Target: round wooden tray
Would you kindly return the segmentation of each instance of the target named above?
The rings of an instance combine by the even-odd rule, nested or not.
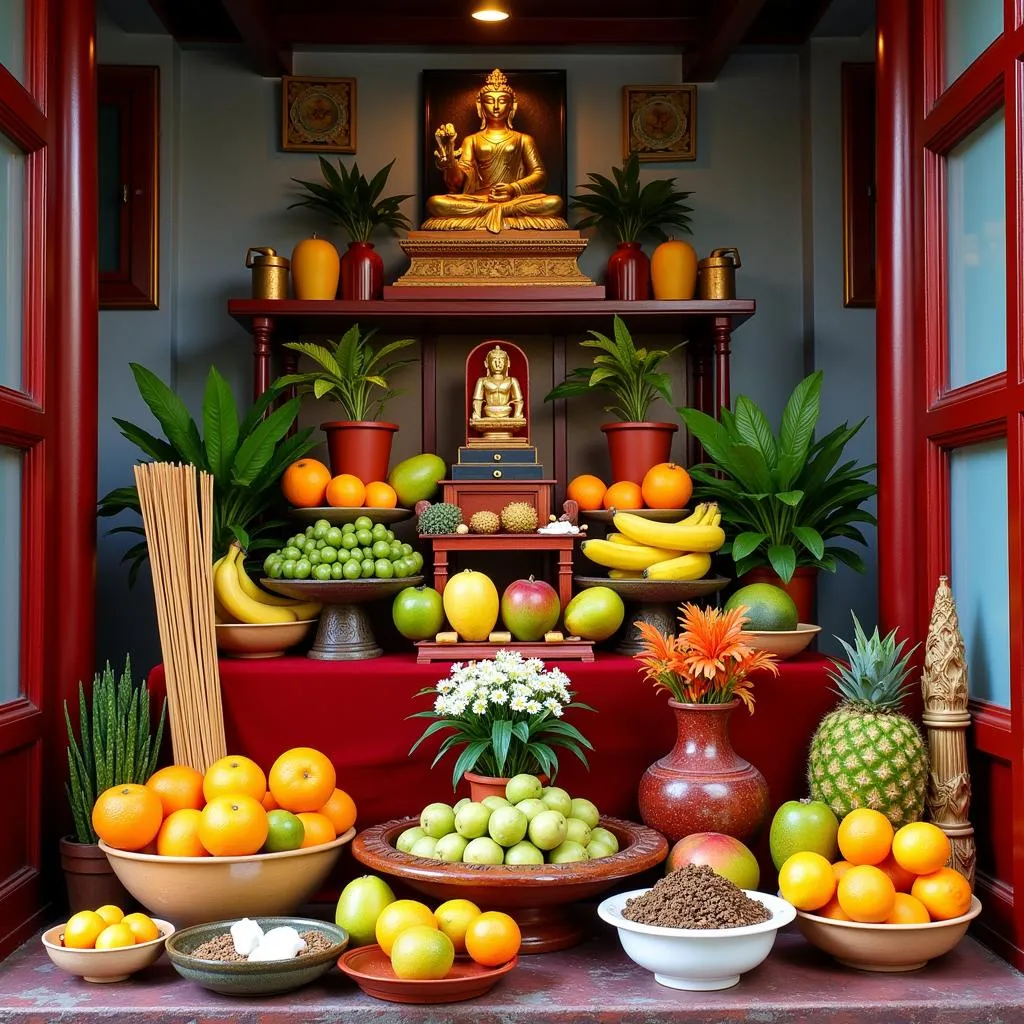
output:
[[[568,914],[568,904],[601,894],[615,883],[660,864],[668,854],[668,844],[663,836],[646,826],[604,816],[599,823],[617,836],[621,850],[611,857],[560,865],[515,866],[448,863],[398,852],[394,844],[403,831],[420,823],[418,818],[397,819],[362,831],[351,846],[354,858],[377,873],[399,877],[412,888],[438,900],[466,898],[486,908],[506,911],[518,921],[522,934],[521,954],[544,953],[573,946],[585,937],[585,929]]]
[[[366,516],[374,522],[387,525],[403,521],[413,516],[413,510],[405,508],[340,507],[327,506],[317,507],[292,508],[289,513],[292,519],[304,523],[313,524],[322,518],[332,525],[342,525],[354,521],[361,516]]]
[[[639,517],[658,522],[676,522],[685,517],[690,510],[686,508],[676,509],[662,509],[644,508],[642,509],[617,509],[581,510],[579,514],[592,521],[611,525],[613,516],[619,511],[628,512]]]

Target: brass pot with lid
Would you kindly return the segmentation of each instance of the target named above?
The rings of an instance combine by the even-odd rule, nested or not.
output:
[[[288,295],[288,283],[290,263],[288,258],[278,255],[273,247],[250,247],[246,252],[245,267],[252,269],[252,299],[286,299]]]
[[[736,298],[735,281],[735,270],[741,266],[740,255],[735,247],[714,248],[710,255],[698,262],[698,293],[700,299],[720,300]]]

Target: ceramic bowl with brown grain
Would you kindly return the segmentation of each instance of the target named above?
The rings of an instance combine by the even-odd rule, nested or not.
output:
[[[743,630],[741,634],[744,642],[752,648],[774,654],[778,660],[785,660],[805,650],[821,630],[820,626],[811,624],[799,623],[795,630],[766,631]]]
[[[258,624],[242,623],[217,623],[215,627],[217,647],[221,652],[240,658],[269,658],[283,656],[288,649],[302,643],[318,619],[309,619],[291,622]]]
[[[175,928],[169,921],[153,918],[154,922],[160,932],[159,938],[129,946],[106,949],[82,949],[68,948],[63,945],[62,936],[65,925],[61,923],[43,932],[42,943],[51,961],[60,969],[94,983],[112,983],[125,980],[133,974],[153,964],[163,953],[165,940],[175,933]]]

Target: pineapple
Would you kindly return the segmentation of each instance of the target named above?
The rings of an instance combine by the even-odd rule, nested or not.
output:
[[[884,813],[896,829],[923,816],[929,765],[927,749],[916,724],[900,712],[913,649],[902,655],[905,640],[896,643],[894,630],[881,640],[877,627],[868,639],[855,615],[855,647],[840,640],[849,658],[849,666],[835,660],[829,675],[843,701],[820,722],[811,743],[808,774],[811,796],[828,804],[840,819],[856,807],[869,807]]]

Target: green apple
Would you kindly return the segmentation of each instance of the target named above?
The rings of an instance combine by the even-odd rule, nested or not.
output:
[[[592,837],[586,848],[590,859],[599,859],[617,854],[618,850],[609,844],[599,839],[595,840]]]
[[[578,862],[588,860],[590,855],[582,844],[570,840],[566,840],[558,846],[549,852],[547,858],[548,862],[557,864]]]
[[[469,840],[457,833],[451,833],[437,840],[435,851],[438,858],[443,861],[452,863],[461,861]]]
[[[453,811],[457,814],[460,809],[467,804],[471,802],[470,797],[463,797],[453,805]]]
[[[510,779],[506,786],[506,797],[509,802],[514,805],[524,800],[540,798],[543,788],[541,782],[535,775],[525,774],[519,774]]]
[[[612,848],[612,852],[618,852],[619,848],[619,843],[617,838],[612,832],[605,828],[600,826],[592,829],[590,842],[593,843],[595,840]]]
[[[384,908],[397,899],[385,880],[373,875],[363,875],[349,882],[341,892],[336,908],[335,922],[349,933],[351,946],[360,946],[374,943],[377,919]]]
[[[439,840],[429,835],[425,835],[415,842],[410,851],[410,855],[433,859],[438,859],[437,847]]]
[[[548,787],[543,790],[540,798],[547,808],[559,811],[563,816],[567,817],[571,815],[572,809],[572,799],[567,791],[559,787]]]
[[[517,809],[523,812],[527,816],[528,820],[532,820],[535,816],[543,811],[548,809],[544,803],[538,798],[532,798],[521,801],[516,804]]]
[[[570,817],[566,819],[567,821],[567,833],[566,840],[575,842],[585,847],[590,840],[591,832],[591,826],[584,821],[574,817]]]
[[[527,831],[529,820],[525,814],[513,806],[500,807],[493,811],[488,822],[488,831],[491,838],[500,845],[504,847],[510,847],[523,840]]]
[[[485,807],[492,811],[493,811],[500,807],[511,806],[510,802],[504,798],[496,795],[492,795],[486,797],[481,801]]]
[[[469,840],[475,839],[485,835],[488,829],[488,823],[491,812],[489,808],[480,803],[470,802],[459,809],[455,817],[455,829],[458,834]]]
[[[444,615],[442,599],[439,591],[423,585],[404,589],[395,596],[392,607],[392,617],[396,627],[403,637],[414,641],[431,640],[444,626]],[[382,545],[387,549],[387,544],[381,540]]]
[[[426,806],[421,813],[420,825],[424,830],[426,835],[435,839],[439,839],[453,831],[455,826],[455,813],[450,805],[439,802],[435,802]]]
[[[263,852],[281,852],[299,849],[302,845],[305,833],[305,828],[301,820],[295,814],[279,808],[267,812],[268,834],[263,848]]]
[[[427,834],[421,826],[414,826],[406,829],[401,833],[396,842],[396,848],[403,853],[410,853],[413,846],[417,841]]]
[[[468,844],[463,854],[463,862],[472,863],[498,865],[504,862],[504,851],[491,837],[481,837],[471,840]]]
[[[769,843],[772,859],[777,871],[793,852],[812,852],[819,853],[831,862],[835,860],[838,852],[837,836],[839,827],[838,819],[829,806],[820,800],[788,800],[779,807],[773,818],[770,829]]]
[[[598,826],[600,818],[599,810],[594,803],[587,799],[577,797],[572,799],[571,806],[570,817],[578,819],[583,821],[592,829]]]
[[[510,865],[542,865],[544,861],[544,853],[528,841],[523,840],[505,851],[504,863]]]
[[[548,809],[538,814],[529,822],[528,833],[530,841],[541,850],[551,850],[560,845],[566,839],[567,825],[566,819],[562,813],[556,810]]]

